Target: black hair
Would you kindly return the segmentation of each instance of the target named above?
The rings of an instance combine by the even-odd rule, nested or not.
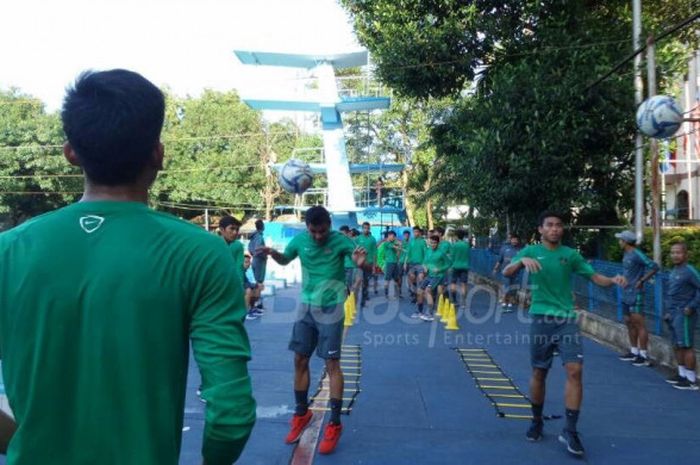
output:
[[[412,228],[415,232],[415,230],[419,230],[422,231],[420,227],[421,226],[416,225]]]
[[[440,240],[440,236],[438,235],[434,235],[429,238],[433,241],[439,242]]]
[[[226,215],[221,218],[219,222],[219,228],[223,230],[224,229],[228,227],[230,225],[240,228],[241,224],[241,222],[232,216]]]
[[[99,185],[124,185],[135,182],[150,162],[153,151],[158,145],[164,120],[165,103],[163,94],[154,84],[135,72],[120,69],[99,72],[89,71],[83,72],[66,92],[61,113],[64,132],[88,179]]]
[[[394,230],[390,230],[386,232],[387,237],[389,235],[391,235],[396,236],[396,232]]]
[[[345,225],[342,225],[339,229],[339,231],[344,232],[350,232],[350,230],[349,226]]]
[[[463,240],[466,235],[467,235],[467,231],[466,231],[463,229],[457,229],[455,233],[457,237],[459,240]]]
[[[538,226],[544,226],[544,221],[548,218],[549,218],[553,217],[558,219],[564,223],[564,218],[562,214],[558,212],[547,210],[546,210],[541,213],[540,214],[538,218]]]
[[[260,231],[264,229],[264,224],[263,220],[259,219],[255,221],[255,226],[257,231]]]
[[[515,238],[519,240],[520,238],[518,234],[516,233],[511,233],[510,236],[510,238]]]
[[[411,231],[409,230],[404,230],[403,233],[404,235],[408,234],[409,236],[411,233]]]
[[[316,226],[325,225],[331,225],[331,218],[329,212],[322,206],[317,205],[310,208],[306,211],[305,220],[306,225],[312,225]]]
[[[435,228],[435,232],[436,230],[440,235],[444,235],[445,231],[445,229],[441,227],[440,228],[439,226]]]
[[[365,224],[367,226],[371,226],[369,222],[365,221],[365,223],[364,221],[362,225],[364,228]]]
[[[360,235],[360,231],[355,228],[352,228],[351,231],[351,235],[352,237],[356,237]]]

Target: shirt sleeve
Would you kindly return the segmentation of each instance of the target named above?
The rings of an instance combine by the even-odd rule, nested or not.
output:
[[[530,258],[530,246],[527,246],[522,249],[511,259],[510,264],[514,264],[519,262],[524,258]]]
[[[573,251],[571,259],[572,261],[572,270],[576,273],[582,276],[587,278],[591,278],[596,273],[592,266],[583,258],[579,252]]]
[[[298,257],[298,245],[300,239],[298,239],[301,235],[297,235],[289,242],[284,251],[283,254],[286,259],[290,261]]]
[[[251,380],[247,368],[247,363],[250,359],[250,345],[243,323],[245,311],[241,273],[234,272],[234,266],[224,246],[218,249],[212,247],[210,253],[205,255],[198,266],[194,268],[197,292],[195,296],[190,331],[194,358],[197,362],[202,380],[202,398],[207,401],[202,451],[204,459],[208,465],[231,465],[240,455],[254,426],[256,404],[252,394]]]
[[[690,265],[688,265],[689,272],[689,280],[695,291],[693,298],[687,306],[697,312],[700,311],[700,275],[696,269]]]
[[[649,271],[653,270],[658,271],[659,269],[659,265],[648,257],[642,252],[635,248],[637,260],[639,260]]]

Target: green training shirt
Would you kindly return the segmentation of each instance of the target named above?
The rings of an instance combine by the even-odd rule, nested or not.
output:
[[[18,425],[7,454],[7,465],[177,465],[180,449],[190,343],[202,377],[203,397],[207,401],[202,453],[208,465],[229,464],[239,456],[255,421],[255,407],[247,365],[251,353],[243,321],[245,311],[240,274],[235,271],[229,250],[221,239],[190,224],[136,202],[82,202],[38,217],[0,235],[0,350],[6,392]]]
[[[452,268],[452,245],[449,241],[444,240],[440,241],[437,248],[443,251],[445,255],[445,259],[447,260],[447,266],[448,268]]]
[[[406,263],[413,264],[421,264],[423,263],[427,247],[425,239],[423,237],[419,237],[413,239],[409,241],[408,249],[404,255]]]
[[[237,239],[230,243],[229,248],[234,260],[234,262],[236,265],[236,269],[243,268],[244,258],[244,249],[243,244]]]
[[[318,306],[331,306],[344,302],[346,293],[344,267],[344,258],[348,255],[352,255],[355,247],[350,239],[336,231],[331,231],[324,244],[318,244],[306,230],[293,238],[286,247],[283,255],[290,260],[299,257],[302,267],[302,303]]]
[[[376,262],[377,248],[377,241],[371,234],[367,236],[360,234],[357,238],[357,245],[365,249],[367,254],[366,259],[366,264],[373,264]]]
[[[427,270],[429,277],[435,277],[442,278],[449,267],[449,260],[445,252],[444,248],[437,247],[436,249],[428,248],[425,253],[424,264]]]
[[[453,244],[451,249],[452,265],[452,269],[459,269],[464,270],[470,268],[470,258],[471,246],[468,242],[462,241],[458,241]]]
[[[547,315],[565,317],[571,317],[575,316],[571,285],[571,276],[575,273],[588,278],[594,275],[595,271],[576,250],[561,245],[552,251],[541,244],[526,246],[513,259],[511,264],[519,262],[525,257],[535,259],[543,266],[539,272],[528,274],[532,293],[532,303],[529,313],[536,315]]]
[[[351,268],[356,268],[356,264],[353,260],[352,255],[346,255],[344,259],[344,268],[348,269]],[[353,238],[346,236],[350,240],[353,245],[354,248],[357,247],[356,240]]]
[[[398,263],[399,257],[400,252],[394,247],[400,247],[400,242],[396,240],[392,241],[386,241],[384,247],[384,262],[388,264],[389,263]]]

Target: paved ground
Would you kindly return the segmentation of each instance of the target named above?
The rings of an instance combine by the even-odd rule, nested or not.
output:
[[[527,331],[527,316],[517,313],[503,314],[489,310],[490,297],[482,291],[472,298],[469,315],[460,317],[460,331],[446,332],[442,324],[421,322],[407,317],[413,310],[407,300],[390,300],[372,296],[369,307],[349,332],[346,343],[360,346],[362,357],[361,391],[350,414],[343,417],[345,430],[337,451],[331,456],[315,456],[315,464],[447,464],[470,463],[493,464],[558,464],[582,462],[569,456],[555,438],[564,420],[547,421],[545,440],[534,444],[524,441],[527,420],[497,418],[494,408],[476,385],[454,348],[485,348],[501,370],[526,394],[530,369],[527,343],[522,340]],[[696,463],[700,456],[700,393],[677,391],[664,382],[664,375],[651,368],[638,368],[617,360],[615,353],[587,339],[585,343],[584,402],[579,427],[589,463],[643,464],[670,463]],[[268,313],[260,320],[247,323],[253,350],[252,374],[259,418],[240,464],[289,464],[295,449],[282,443],[293,406],[291,353],[286,349],[298,289],[286,289],[267,302]],[[181,465],[198,465],[204,405],[193,395],[198,382],[194,365],[190,377]],[[563,415],[564,371],[556,361],[549,380],[545,414]],[[312,386],[317,383],[323,368],[317,359],[312,366]]]

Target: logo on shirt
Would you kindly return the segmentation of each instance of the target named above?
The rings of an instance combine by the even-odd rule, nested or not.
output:
[[[79,223],[80,227],[88,234],[92,233],[101,227],[100,226],[104,223],[104,218],[99,216],[93,215],[88,215],[80,218]]]
[[[558,260],[560,261],[560,265],[562,265],[562,266],[567,264],[568,263],[568,259],[564,257],[562,257]]]

